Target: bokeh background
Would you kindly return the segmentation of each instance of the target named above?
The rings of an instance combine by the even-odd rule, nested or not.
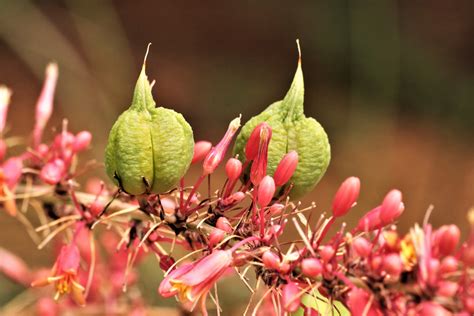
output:
[[[133,86],[139,72],[147,44],[152,43],[147,66],[149,77],[156,79],[154,93],[157,103],[183,113],[193,127],[196,140],[207,139],[216,142],[224,132],[229,121],[241,113],[245,121],[285,95],[294,72],[297,58],[295,39],[301,40],[306,91],[305,100],[306,115],[314,117],[324,126],[330,137],[333,159],[326,176],[304,202],[317,201],[316,213],[326,210],[339,183],[351,175],[359,176],[363,182],[359,204],[345,219],[352,226],[366,210],[378,204],[390,188],[403,190],[406,210],[400,222],[401,231],[406,231],[415,222],[421,222],[429,205],[435,205],[431,221],[436,226],[448,223],[457,223],[464,233],[467,229],[465,214],[474,202],[474,1],[468,0],[419,2],[415,1],[352,1],[348,0],[306,1],[184,1],[108,0],[94,1],[72,0],[0,0],[0,82],[12,88],[14,93],[8,119],[11,135],[29,135],[33,121],[34,105],[40,90],[45,66],[50,61],[59,62],[60,74],[51,129],[59,127],[63,118],[68,118],[73,131],[87,129],[94,133],[93,148],[86,158],[102,160],[108,132],[115,119],[130,103]],[[50,264],[52,259],[37,250],[18,223],[0,213],[0,245],[16,252],[34,265]],[[143,282],[150,302],[156,303],[155,289],[159,279],[156,267],[144,266],[153,283]],[[14,286],[1,286],[0,304],[18,293]],[[106,176],[98,169],[95,175]],[[240,302],[234,296],[229,301]]]

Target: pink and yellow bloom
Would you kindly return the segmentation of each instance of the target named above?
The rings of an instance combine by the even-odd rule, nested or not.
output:
[[[158,291],[163,297],[169,297],[177,295],[182,304],[190,310],[193,310],[198,302],[200,302],[203,314],[206,314],[205,304],[207,296],[210,290],[232,264],[233,259],[231,250],[217,250],[209,255],[193,263],[185,264],[170,272],[160,284]]]

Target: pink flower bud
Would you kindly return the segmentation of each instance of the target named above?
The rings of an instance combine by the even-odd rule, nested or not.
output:
[[[399,255],[394,253],[386,255],[383,259],[383,265],[384,269],[387,273],[389,275],[396,278],[400,275],[403,269],[403,263]]]
[[[306,258],[302,260],[301,265],[301,269],[303,274],[308,277],[313,278],[320,276],[323,270],[323,267],[321,263],[318,259],[314,258]]]
[[[172,267],[175,262],[174,258],[170,256],[166,255],[162,255],[161,257],[160,255],[160,261],[159,263],[160,267],[163,271],[167,271]]]
[[[295,282],[289,281],[287,284],[283,285],[282,290],[282,301],[283,309],[287,312],[295,312],[299,309],[301,302],[301,295],[302,295],[300,290]]]
[[[10,101],[11,94],[11,90],[7,88],[8,87],[2,85],[1,87],[0,85],[0,134],[3,133],[6,123],[7,114]]]
[[[370,263],[372,270],[377,271],[379,271],[381,269],[383,262],[382,256],[378,255],[377,256],[373,256],[370,262]]]
[[[52,113],[53,107],[53,100],[58,74],[58,69],[56,63],[52,63],[47,66],[46,71],[46,76],[44,84],[39,98],[36,105],[35,124],[33,135],[33,143],[34,147],[40,144],[43,131]]]
[[[402,193],[398,190],[391,190],[385,197],[382,203],[380,213],[380,220],[384,225],[388,225],[394,221],[401,215],[404,210],[404,206],[402,202]]]
[[[23,162],[21,158],[16,157],[12,157],[5,161],[6,162],[2,165],[3,175],[4,179],[9,189],[13,189],[18,183],[22,174]]]
[[[380,216],[381,206],[378,206],[367,213],[360,219],[356,228],[357,231],[371,231],[383,227],[384,225],[381,221]]]
[[[75,137],[73,145],[73,151],[77,153],[78,152],[82,151],[88,148],[91,142],[92,136],[91,132],[85,131],[80,131]]]
[[[226,232],[220,229],[216,228],[217,229],[213,229],[209,235],[209,247],[212,248],[224,239]]]
[[[233,228],[229,221],[226,217],[222,216],[217,219],[216,226],[218,229],[222,230],[227,233],[231,233],[233,232]]]
[[[235,204],[241,202],[245,197],[245,193],[238,191],[229,196],[222,201],[222,204],[225,206]]]
[[[239,178],[242,172],[242,164],[238,159],[234,158],[230,158],[227,162],[225,168],[227,176],[229,180],[233,181]]]
[[[272,134],[272,131],[270,127],[264,124],[260,130],[260,141],[257,155],[253,162],[251,166],[250,173],[250,179],[253,184],[258,185],[263,178],[267,173],[268,149]]]
[[[285,155],[281,160],[278,165],[274,174],[274,177],[276,186],[281,186],[287,183],[293,175],[296,169],[298,162],[298,155],[296,151],[291,151]]]
[[[375,304],[375,300],[372,300],[372,303],[370,303],[370,298],[369,294],[365,291],[361,289],[355,287],[349,292],[347,300],[347,305],[350,309],[351,315],[356,316],[381,316],[383,315],[379,308]]]
[[[258,187],[257,201],[260,207],[263,208],[267,206],[271,201],[274,195],[275,191],[275,184],[273,178],[270,176],[265,176],[260,183]]]
[[[360,182],[359,178],[355,177],[349,177],[342,183],[335,195],[332,205],[333,217],[339,217],[343,216],[352,208],[356,201],[359,195],[360,189]]]
[[[260,139],[260,135],[262,127],[266,128],[271,129],[269,125],[265,122],[262,122],[254,128],[246,144],[245,151],[246,159],[249,161],[254,159],[257,155],[259,149]]]
[[[457,271],[458,267],[459,264],[457,259],[453,256],[446,256],[441,262],[439,270],[441,274],[451,273]]]
[[[452,315],[452,314],[440,305],[438,303],[432,302],[424,302],[420,304],[419,304],[417,308],[418,312],[417,311],[417,315],[422,316],[447,316]]]
[[[53,185],[54,185],[60,182],[66,173],[66,168],[64,162],[60,159],[54,159],[54,160],[44,165],[40,172],[40,176],[41,180],[48,184]]]
[[[102,201],[98,200],[96,200],[92,202],[89,208],[89,211],[93,217],[97,217],[100,213],[101,214],[104,209],[105,206]]]
[[[42,158],[45,158],[49,152],[50,150],[48,145],[41,143],[43,144],[39,144],[36,149],[37,155]]]
[[[438,244],[439,253],[443,256],[450,255],[455,251],[460,239],[460,232],[459,228],[455,225],[445,225],[440,227],[436,233],[436,240]]]
[[[330,261],[333,257],[335,255],[335,251],[334,247],[330,246],[331,245],[327,245],[322,247],[319,253],[321,257],[322,260],[326,263]]]
[[[233,137],[240,126],[240,116],[230,122],[227,132],[221,140],[216,146],[211,149],[205,158],[203,164],[203,175],[207,175],[213,173],[222,161],[227,150]]]
[[[359,237],[355,239],[354,239],[352,243],[352,248],[355,252],[356,254],[362,258],[367,258],[369,255],[371,251],[372,247],[371,243],[365,238],[363,237]]]
[[[275,270],[279,270],[281,262],[279,256],[273,252],[271,251],[267,251],[263,253],[262,258],[263,266],[264,264],[265,268]]]
[[[270,206],[269,211],[269,212],[271,216],[275,216],[280,215],[283,210],[286,207],[282,204],[278,203],[274,203],[274,204]]]
[[[195,143],[194,148],[194,152],[192,160],[191,164],[192,163],[194,163],[202,161],[207,155],[211,149],[212,148],[212,144],[210,142],[206,141],[199,141]]]
[[[456,294],[459,288],[459,286],[457,282],[449,281],[440,281],[438,284],[438,289],[436,293],[437,295],[441,296],[450,297],[454,297]]]

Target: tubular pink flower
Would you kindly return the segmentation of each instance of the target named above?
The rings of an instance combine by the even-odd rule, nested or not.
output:
[[[298,153],[295,151],[291,151],[282,158],[277,167],[274,174],[274,178],[276,186],[281,186],[287,183],[293,175],[297,167],[298,161]]]
[[[271,201],[274,195],[275,191],[275,184],[273,178],[270,176],[265,176],[261,181],[258,187],[257,199],[258,205],[262,208],[266,207]]]
[[[261,137],[261,128],[270,129],[271,131],[271,127],[266,122],[262,122],[254,128],[246,144],[245,151],[246,159],[249,161],[254,160],[257,155],[259,150],[259,146]]]
[[[380,213],[380,220],[384,225],[388,225],[394,221],[401,215],[404,210],[404,206],[402,202],[402,193],[398,190],[391,190],[385,197],[382,203]]]
[[[193,263],[184,265],[176,269],[166,276],[160,285],[158,291],[164,297],[168,297],[178,295],[179,300],[190,310],[193,310],[196,304],[200,301],[203,307],[209,291],[219,279],[232,264],[233,260],[231,251],[227,250],[217,250],[209,255]]]
[[[10,102],[11,92],[10,88],[9,90],[6,86],[0,86],[0,134],[3,134],[4,128],[5,128],[8,109]]]
[[[36,105],[35,121],[35,125],[33,133],[33,146],[36,148],[41,142],[42,134],[45,127],[52,113],[53,107],[53,101],[56,85],[58,74],[58,69],[57,64],[53,63],[49,63],[46,69],[46,76],[42,91]]]
[[[84,288],[78,281],[78,272],[80,261],[80,255],[78,247],[74,244],[70,244],[68,245],[63,245],[58,256],[50,276],[44,279],[40,279],[32,282],[30,286],[35,287],[45,286],[54,283],[56,290],[55,300],[61,296],[61,295],[68,294],[72,297],[75,302],[81,306],[85,305]]]
[[[234,158],[230,158],[227,162],[225,168],[227,176],[231,181],[237,180],[240,176],[242,172],[242,164],[239,159]]]
[[[360,182],[359,178],[355,177],[349,177],[342,183],[335,195],[332,205],[333,217],[339,217],[344,216],[353,206],[356,202],[358,198],[360,190]]]
[[[287,284],[283,285],[282,290],[282,301],[283,309],[287,312],[296,312],[299,308],[301,304],[301,295],[302,295],[301,291],[295,282],[291,281],[290,280]]]
[[[211,149],[205,158],[203,164],[203,176],[213,173],[218,166],[222,161],[227,150],[233,137],[240,126],[240,116],[230,122],[228,129],[224,136],[221,140],[216,146]]]
[[[263,125],[260,130],[260,139],[258,148],[258,152],[251,166],[250,175],[250,180],[254,185],[258,185],[263,178],[267,174],[268,151],[268,147],[271,139],[272,133],[271,127],[267,125]]]
[[[212,147],[212,143],[207,141],[199,141],[195,143],[194,148],[194,152],[193,157],[191,163],[196,163],[202,161],[207,155],[211,149]]]

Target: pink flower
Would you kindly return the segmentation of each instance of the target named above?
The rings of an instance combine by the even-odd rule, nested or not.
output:
[[[349,177],[342,183],[337,192],[334,198],[332,205],[333,217],[339,217],[343,216],[352,208],[356,201],[359,195],[360,189],[360,182],[359,178],[355,177]]]
[[[267,174],[268,151],[269,144],[271,139],[272,133],[271,127],[265,124],[260,129],[260,135],[257,155],[256,156],[252,164],[250,172],[250,180],[254,185],[258,185],[263,178]]]
[[[459,228],[455,225],[444,225],[439,228],[435,234],[435,243],[438,246],[439,252],[442,256],[446,256],[452,254],[455,250],[459,242],[460,238],[460,232]]]
[[[240,126],[240,117],[231,121],[228,128],[227,132],[221,140],[216,146],[211,149],[205,158],[203,164],[203,175],[207,175],[213,173],[214,171],[222,161],[227,150],[233,137]]]
[[[193,263],[183,265],[169,273],[161,283],[159,287],[158,292],[164,297],[169,297],[177,295],[179,299],[189,310],[193,310],[199,301],[205,314],[205,301],[210,290],[232,264],[233,260],[231,251],[227,250],[217,250],[212,253]]]
[[[245,151],[246,159],[250,161],[251,160],[255,159],[258,153],[261,136],[261,129],[264,128],[272,130],[271,129],[267,122],[262,122],[254,128],[246,144]]]
[[[379,316],[383,315],[379,308],[375,306],[374,299],[370,299],[369,294],[365,291],[361,289],[357,288],[353,288],[348,294],[347,303],[348,308],[349,307],[350,311],[353,316]]]
[[[298,161],[298,155],[296,151],[291,151],[282,158],[277,167],[274,174],[275,183],[277,186],[281,186],[287,183],[293,175],[297,167]]]
[[[385,225],[391,224],[394,221],[401,215],[404,210],[404,206],[402,202],[402,193],[398,190],[391,190],[385,197],[382,203],[380,213],[380,218],[381,222]]]
[[[54,63],[52,63],[47,66],[46,71],[46,76],[42,91],[36,105],[35,124],[33,135],[33,146],[36,147],[41,143],[41,139],[43,131],[52,113],[53,107],[53,100],[58,74],[58,66]]]
[[[80,256],[78,247],[74,244],[63,245],[51,272],[50,276],[44,279],[35,280],[31,285],[32,287],[45,286],[54,283],[56,290],[55,299],[58,299],[62,295],[69,294],[76,303],[82,306],[85,305],[84,288],[81,284],[78,283],[78,272],[80,261]]]

